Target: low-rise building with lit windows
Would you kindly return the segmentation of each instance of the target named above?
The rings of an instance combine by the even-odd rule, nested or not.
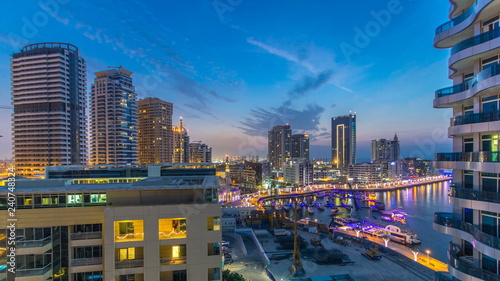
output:
[[[221,228],[221,208],[217,201],[219,183],[214,169],[202,169],[197,176],[196,169],[183,169],[191,175],[182,175],[181,169],[169,170],[172,176],[150,176],[163,170],[157,167],[149,169],[145,177],[115,177],[112,182],[106,178],[69,178],[69,173],[56,179],[37,180],[20,180],[16,182],[16,280],[65,280],[72,281],[95,280],[118,281],[144,281],[148,280],[177,281],[221,280],[222,259],[220,254]],[[6,187],[0,190],[0,209],[7,210],[9,201]],[[84,170],[66,169],[73,177]],[[0,235],[5,242],[9,230],[1,229]],[[9,218],[7,211],[2,211],[0,216],[5,222]],[[0,281],[5,279],[7,274],[4,269],[0,274]],[[4,264],[7,257],[4,251],[0,258]],[[121,170],[116,168],[113,172],[117,173]],[[110,169],[100,171],[109,173]]]

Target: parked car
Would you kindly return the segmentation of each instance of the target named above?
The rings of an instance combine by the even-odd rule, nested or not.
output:
[[[225,259],[224,258],[224,263],[227,264],[231,264],[235,261],[233,259],[229,258]]]

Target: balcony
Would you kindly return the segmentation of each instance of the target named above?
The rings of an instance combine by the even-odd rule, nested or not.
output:
[[[16,270],[16,279],[22,277],[43,276],[47,275],[52,272],[52,263],[51,263],[41,268],[32,268],[28,269],[24,267],[21,267]]]
[[[81,240],[98,239],[102,239],[102,232],[80,232],[78,233],[71,233],[71,240]]]
[[[456,161],[465,162],[500,162],[500,151],[481,151],[479,152],[463,152],[441,153],[435,153],[435,161],[445,161],[458,162]]]
[[[477,2],[476,2],[468,9],[463,13],[459,15],[451,20],[439,26],[435,31],[435,35],[437,35],[442,32],[451,28],[465,21],[467,18],[475,13]]]
[[[487,68],[480,72],[472,79],[466,82],[458,84],[448,87],[440,89],[435,92],[435,98],[439,98],[460,93],[473,88],[475,86],[482,81],[492,77],[500,74],[500,65],[495,65],[495,66]]]
[[[71,261],[71,266],[83,266],[98,265],[102,264],[102,257],[97,257],[95,258],[91,258],[73,259]]]
[[[458,116],[456,116],[450,119],[450,126],[456,126],[469,124],[473,124],[487,122],[500,121],[500,112],[483,112],[479,113],[469,114]]]
[[[477,267],[473,266],[470,262],[463,260],[464,255],[458,255],[461,253],[460,248],[456,245],[450,242],[449,259],[449,266],[458,271],[463,274],[467,275],[472,276],[481,280],[490,281],[500,281],[500,275],[495,274]],[[456,276],[453,271],[452,273],[454,276],[463,280],[468,276]]]
[[[487,202],[500,203],[500,193],[481,191],[480,190],[466,189],[454,187],[451,187],[449,191],[449,196],[452,197],[463,199],[472,200],[483,201]]]
[[[478,45],[500,37],[500,29],[497,28],[492,30],[475,36],[462,41],[453,47],[451,49],[450,56],[451,56],[461,51],[471,47],[476,46]]]
[[[483,232],[476,226],[470,223],[464,221],[453,219],[453,213],[447,213],[437,212],[434,216],[434,223],[447,227],[448,227],[463,231],[471,235],[474,239],[483,244],[496,249],[500,251],[500,238],[493,236]]]
[[[184,256],[180,257],[160,257],[160,264],[163,265],[183,264],[184,264],[188,261],[187,260],[186,256]]]
[[[133,268],[142,267],[144,266],[144,260],[142,259],[135,259],[133,260],[116,261],[115,264],[115,269]]]

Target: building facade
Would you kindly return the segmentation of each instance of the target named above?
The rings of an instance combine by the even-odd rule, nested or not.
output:
[[[43,174],[44,166],[61,165],[86,164],[88,157],[86,120],[86,67],[85,60],[79,56],[78,48],[70,44],[60,43],[41,43],[26,46],[18,53],[13,54],[11,61],[12,101],[14,108],[12,119],[13,153],[16,167],[16,174],[31,177],[39,174]]]
[[[138,101],[138,148],[139,164],[145,164],[168,163],[172,162],[174,142],[173,141],[172,119],[173,109],[173,104],[157,98],[149,97]]]
[[[284,181],[288,183],[305,186],[313,183],[313,179],[314,173],[313,165],[310,161],[303,158],[292,158],[284,169]]]
[[[349,165],[348,172],[349,178],[352,178],[355,183],[362,184],[372,184],[381,183],[383,179],[384,173],[385,165],[381,163],[368,163],[361,163],[353,164]]]
[[[218,182],[214,169],[209,176],[204,169],[198,176],[195,170],[190,171],[190,175],[167,176],[161,177],[155,176],[163,171],[159,165],[151,168],[145,177],[85,178],[65,178],[29,181],[17,180],[16,185],[16,194],[19,201],[16,214],[16,280],[119,281],[145,281],[150,280],[173,281],[221,280],[222,257],[221,252],[221,208],[218,202]],[[7,192],[5,187],[0,193],[0,202],[7,200]],[[79,175],[80,168],[68,170],[67,176]],[[4,239],[10,233],[5,228],[0,230],[0,234]],[[8,274],[4,269],[0,274],[0,279],[5,280]],[[2,211],[0,217],[7,219],[7,211]],[[7,210],[7,205],[0,205],[0,209]],[[3,259],[6,251],[2,251]],[[121,169],[114,168],[114,172]]]
[[[137,131],[138,127],[137,96],[131,79],[132,72],[119,67],[119,68],[96,72],[90,96],[90,164],[133,164],[137,163],[138,157],[138,136]]]
[[[173,149],[173,154],[172,163],[190,163],[190,156],[189,154],[190,150],[189,148],[190,138],[187,130],[184,126],[182,118],[181,117],[179,125],[173,125],[172,132],[173,130],[173,140],[174,144]]]
[[[212,148],[205,144],[200,142],[194,142],[189,144],[189,151],[190,163],[208,163],[212,162]]]
[[[332,164],[334,168],[338,169],[342,172],[347,172],[348,166],[356,163],[356,115],[350,114],[345,116],[333,117],[332,120]]]
[[[435,157],[437,168],[453,169],[453,184],[449,192],[452,205],[452,213],[436,213],[433,226],[437,231],[452,235],[448,250],[449,261],[448,266],[450,274],[457,280],[499,280],[500,268],[500,202],[499,198],[500,188],[500,149],[499,145],[500,131],[500,85],[499,42],[500,33],[499,24],[500,0],[450,0],[452,6],[448,12],[450,20],[435,29],[434,46],[441,49],[451,48],[447,71],[443,70],[453,82],[452,86],[435,91],[434,107],[451,109],[453,113],[447,135],[452,136],[453,152],[437,153]]]
[[[372,140],[372,154],[371,161],[374,162],[376,161],[389,162],[397,161],[400,157],[400,143],[396,134],[392,140],[382,139]]]
[[[292,131],[289,125],[280,125],[273,127],[272,131],[268,131],[268,161],[271,163],[272,169],[279,170],[291,159],[292,149],[292,137],[291,139]]]
[[[310,157],[309,140],[309,136],[306,134],[296,134],[292,135],[292,153],[291,157],[294,158],[303,158],[309,161]]]

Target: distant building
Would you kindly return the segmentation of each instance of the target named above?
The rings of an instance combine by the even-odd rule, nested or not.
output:
[[[12,118],[13,157],[15,161],[16,175],[31,177],[42,174],[45,166],[62,165],[87,164],[88,159],[87,126],[87,116],[86,63],[79,53],[78,48],[70,44],[62,43],[39,43],[25,46],[18,53],[14,53],[11,60],[11,82],[13,112]]]
[[[420,177],[432,176],[437,175],[437,170],[433,166],[432,160],[423,160],[419,158],[411,158],[406,158],[400,159],[397,161],[391,162],[389,166],[389,177],[392,179],[406,179]]]
[[[311,159],[310,158],[309,137],[307,134],[295,134],[293,135],[292,136],[292,153],[291,157],[294,158],[303,158],[307,160]]]
[[[280,125],[278,126],[274,126],[272,130],[268,132],[268,160],[271,164],[272,169],[280,170],[286,162],[287,163],[291,159],[292,151],[292,141],[291,134],[292,136],[292,131],[289,125]]]
[[[262,186],[262,164],[246,161],[240,162],[234,162],[221,164],[217,166],[218,175],[223,178],[229,177],[232,185],[236,185],[247,188],[258,188]]]
[[[182,118],[181,117],[179,125],[173,125],[173,138],[174,146],[172,163],[190,163],[189,148],[190,138],[187,130],[184,126]]]
[[[200,142],[194,142],[189,144],[189,151],[190,163],[208,163],[212,162],[212,148],[205,144]]]
[[[90,164],[135,164],[138,160],[138,137],[137,133],[138,127],[137,97],[131,78],[132,72],[119,67],[115,69],[109,69],[104,71],[96,72],[94,81],[90,95],[90,135],[91,139],[90,152]]]
[[[301,158],[292,158],[287,166],[284,167],[284,181],[288,183],[300,185],[309,185],[313,183],[314,172],[312,163],[308,160]]]
[[[393,140],[381,139],[376,140],[372,140],[372,154],[371,161],[374,162],[379,161],[390,162],[399,160],[400,156],[400,143],[398,139],[397,135],[395,135]]]
[[[173,135],[172,124],[173,104],[157,98],[149,97],[138,101],[138,106],[139,111],[138,122],[139,164],[172,163],[173,151]]]
[[[376,163],[368,163],[361,163],[353,164],[349,165],[348,172],[349,178],[352,178],[355,183],[362,184],[373,184],[382,182],[384,169],[384,164]]]
[[[350,114],[345,116],[333,117],[332,120],[332,164],[334,168],[341,170],[341,172],[346,172],[349,166],[356,163],[356,115]]]

